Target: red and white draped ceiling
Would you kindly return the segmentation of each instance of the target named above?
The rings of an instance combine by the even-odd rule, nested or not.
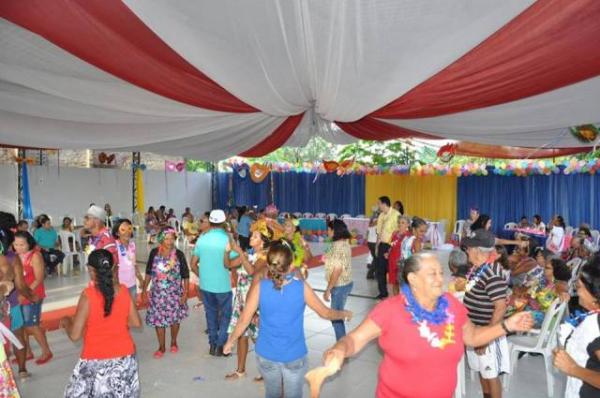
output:
[[[234,155],[261,156],[283,145],[304,145],[313,134],[339,144],[358,139],[385,139],[407,137],[440,137],[488,144],[553,148],[585,146],[570,135],[567,127],[600,121],[600,0],[454,0],[203,0],[4,0],[0,2],[0,143],[24,146],[148,151],[214,160]]]

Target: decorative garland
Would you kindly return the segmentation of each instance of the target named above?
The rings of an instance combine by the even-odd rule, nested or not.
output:
[[[479,268],[472,279],[471,278],[474,272],[474,268],[470,270],[466,277],[467,281],[466,287],[465,288],[465,292],[469,292],[481,279],[482,274],[484,273],[488,266],[487,264]]]
[[[181,172],[185,170],[185,161],[173,161],[165,160],[165,169],[166,171],[175,172]]]
[[[589,174],[593,175],[600,170],[600,159],[586,160],[568,159],[558,163],[548,160],[516,160],[498,161],[492,164],[469,163],[462,165],[435,164],[415,165],[411,166],[405,165],[388,165],[382,166],[361,164],[355,161],[336,162],[330,161],[293,165],[288,163],[272,163],[261,165],[255,162],[251,167],[244,163],[232,162],[225,164],[244,178],[246,172],[241,170],[249,170],[252,180],[260,183],[271,171],[280,173],[289,172],[300,172],[321,174],[334,173],[340,176],[353,174],[364,175],[384,175],[388,174],[397,175],[422,176],[452,176],[456,177],[473,176],[486,176],[490,174],[505,176],[521,176],[562,174],[566,175],[573,174]],[[255,171],[260,170],[259,174],[252,174],[253,167]]]
[[[455,343],[454,336],[454,315],[448,311],[448,300],[443,295],[439,298],[434,311],[427,311],[420,306],[414,297],[408,285],[404,285],[402,290],[405,301],[405,308],[411,315],[413,323],[417,324],[420,336],[426,339],[433,348],[443,349],[447,346]],[[437,333],[431,331],[428,324],[440,325],[445,322],[444,334],[442,338],[439,338]]]

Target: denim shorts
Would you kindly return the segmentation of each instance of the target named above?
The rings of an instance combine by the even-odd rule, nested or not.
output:
[[[22,307],[24,326],[27,327],[39,326],[41,318],[41,312],[42,304],[43,300],[36,303],[27,304],[20,306]]]

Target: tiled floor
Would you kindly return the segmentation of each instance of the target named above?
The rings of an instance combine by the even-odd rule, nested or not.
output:
[[[207,337],[203,332],[206,323],[202,309],[191,310],[191,315],[183,324],[179,340],[181,351],[176,355],[168,354],[161,360],[152,359],[152,354],[156,348],[155,331],[147,327],[140,331],[135,331],[134,336],[138,349],[143,396],[154,398],[169,396],[175,398],[204,396],[229,398],[238,396],[253,397],[263,396],[264,392],[261,385],[253,382],[252,378],[257,375],[253,353],[248,358],[248,378],[234,382],[228,382],[222,377],[236,367],[236,358],[214,358],[207,355]],[[80,352],[80,344],[73,344],[61,330],[49,333],[49,341],[56,358],[48,364],[40,367],[32,363],[28,366],[33,376],[20,386],[24,398],[60,398]],[[377,370],[381,357],[377,344],[373,341],[337,375],[326,383],[321,396],[325,398],[361,398],[373,396],[377,378]],[[510,391],[504,393],[506,397],[546,398],[546,383],[543,368],[543,360],[539,357],[525,357],[519,361],[516,375],[512,377]],[[376,292],[375,282],[364,279],[366,255],[353,260],[355,285],[353,293],[357,297],[349,297],[348,308],[354,312],[354,319],[347,325],[351,328],[359,324],[376,302],[363,296],[374,296]],[[323,351],[334,343],[334,335],[330,322],[321,319],[308,309],[305,316],[305,330],[311,367],[319,365]],[[86,276],[58,278],[49,282],[49,306],[54,302],[55,307],[74,300],[86,283]],[[323,271],[321,267],[310,271],[309,281],[315,289],[324,288]],[[481,397],[479,382],[471,382],[467,372],[466,397]],[[564,376],[556,374],[556,397],[560,397],[564,388]],[[444,261],[448,253],[438,253]],[[323,247],[315,247],[315,252],[320,253]],[[140,249],[140,257],[146,255]],[[304,395],[308,396],[308,388]]]

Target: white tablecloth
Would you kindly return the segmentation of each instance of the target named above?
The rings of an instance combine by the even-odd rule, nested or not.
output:
[[[367,218],[344,218],[343,220],[346,224],[350,232],[356,229],[357,234],[361,236],[366,239],[370,220]]]

